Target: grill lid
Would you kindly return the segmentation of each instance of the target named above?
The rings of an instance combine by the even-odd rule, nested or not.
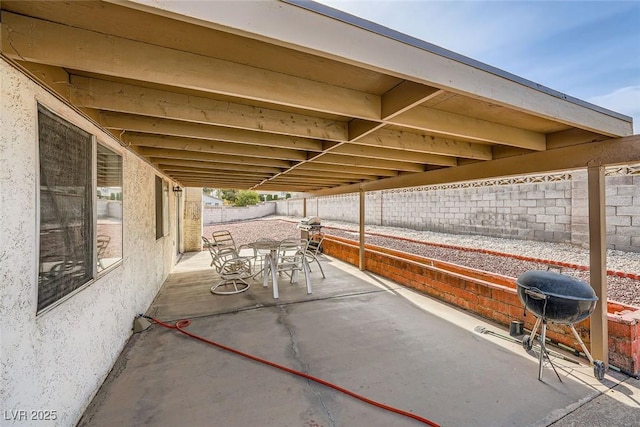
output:
[[[548,296],[554,296],[559,298],[592,301],[597,301],[598,299],[592,287],[582,280],[569,276],[549,271],[540,271],[534,270],[523,273],[519,276],[516,282],[518,286],[527,289],[535,288]]]

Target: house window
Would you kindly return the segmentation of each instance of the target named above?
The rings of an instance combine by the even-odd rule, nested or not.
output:
[[[94,260],[92,157],[93,136],[88,133],[51,113],[42,106],[38,106],[39,159],[40,163],[40,232],[39,255],[38,296],[37,307],[39,311],[64,297],[91,280],[94,274],[93,258]]]
[[[155,179],[155,202],[156,224],[156,239],[160,239],[162,237],[167,235],[169,231],[169,184],[160,177],[156,176]]]
[[[37,308],[39,312],[66,297],[93,280],[98,273],[122,259],[122,157],[96,142],[92,135],[56,115],[39,104],[38,113],[40,195],[39,199],[40,215],[38,290]]]
[[[122,197],[122,157],[98,143],[96,160],[97,200],[96,254],[97,258],[97,271],[100,272],[122,259],[122,220],[123,216]]]

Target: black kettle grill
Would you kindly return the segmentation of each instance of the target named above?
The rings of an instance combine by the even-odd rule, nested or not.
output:
[[[542,369],[544,356],[548,360],[557,376],[561,380],[550,359],[545,344],[547,322],[569,325],[574,336],[594,368],[594,376],[601,381],[604,377],[605,366],[602,361],[594,360],[578,334],[573,324],[586,319],[593,313],[598,299],[590,285],[576,278],[549,271],[528,271],[519,276],[516,281],[518,296],[525,306],[525,310],[532,312],[537,319],[531,334],[523,337],[522,346],[527,351],[531,351],[537,330],[541,325],[539,364],[539,380],[542,380]]]

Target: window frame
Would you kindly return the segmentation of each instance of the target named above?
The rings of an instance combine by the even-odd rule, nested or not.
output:
[[[169,203],[169,182],[159,175],[155,175],[154,183],[155,193],[154,191],[155,223],[155,236],[157,241],[169,235],[170,224],[169,211],[170,210]]]
[[[109,145],[105,143],[100,139],[96,138],[94,149],[94,168],[93,172],[94,176],[94,184],[93,188],[94,192],[94,243],[95,249],[94,264],[96,267],[96,279],[101,277],[107,272],[121,264],[124,258],[124,207],[125,203],[124,180],[124,157],[122,153],[114,149]],[[120,250],[120,258],[106,267],[98,269],[99,264],[97,242],[98,244],[98,211],[97,213],[98,203],[97,191],[98,185],[98,166],[97,162],[98,158],[98,150],[99,146],[107,150],[120,158],[120,181],[121,205],[122,216],[120,219]]]
[[[87,288],[105,275],[122,265],[124,257],[124,244],[121,243],[121,258],[103,270],[98,271],[97,260],[97,157],[98,144],[120,157],[120,172],[122,187],[122,199],[123,207],[125,202],[124,179],[124,158],[122,148],[116,149],[114,145],[104,141],[95,134],[99,133],[76,118],[70,118],[70,114],[64,114],[61,108],[56,108],[36,97],[35,110],[35,175],[35,247],[34,256],[35,260],[34,291],[36,318],[54,309],[64,303],[83,290]],[[89,171],[90,201],[91,205],[87,211],[89,215],[89,239],[92,243],[87,245],[92,251],[92,267],[90,277],[83,283],[42,308],[38,308],[38,298],[41,291],[39,279],[41,271],[41,256],[40,251],[42,243],[41,232],[42,209],[41,190],[42,186],[41,177],[41,152],[40,137],[41,133],[40,118],[41,109],[45,110],[52,116],[68,125],[72,126],[88,134],[90,147]],[[125,221],[123,214],[121,232],[123,238]]]

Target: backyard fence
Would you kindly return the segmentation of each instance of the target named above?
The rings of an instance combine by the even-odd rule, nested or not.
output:
[[[582,246],[588,246],[588,199],[586,170],[577,170],[564,173],[508,178],[370,192],[365,195],[365,224],[460,234],[467,234],[571,244]],[[640,252],[640,165],[606,169],[606,184],[607,243],[610,249],[634,252]],[[353,194],[307,198],[306,216],[318,216],[322,219],[357,223],[359,219],[359,194]],[[303,216],[304,199],[277,200],[275,214],[298,217]]]

